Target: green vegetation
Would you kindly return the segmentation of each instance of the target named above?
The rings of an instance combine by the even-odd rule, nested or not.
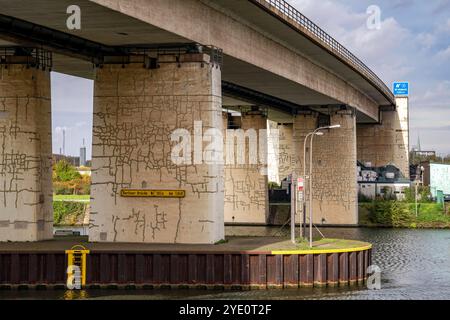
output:
[[[90,196],[89,194],[87,195],[54,195],[53,198],[54,201],[75,201],[82,201],[87,202],[85,201],[90,201]]]
[[[53,202],[54,216],[54,225],[69,225],[82,224],[87,204],[78,202],[73,202],[56,201]]]
[[[61,160],[54,165],[53,172],[53,188],[56,195],[90,195],[90,187],[91,181],[90,177],[86,175],[82,175],[71,165],[65,160]]]
[[[360,224],[364,226],[381,226],[388,227],[411,228],[450,228],[450,215],[444,212],[443,206],[439,204],[433,203],[422,202],[418,204],[418,215],[416,218],[415,207],[415,203],[404,201],[376,200],[375,201],[359,204],[359,210]]]
[[[418,189],[418,200],[422,203],[432,203],[431,191],[429,186],[419,186]],[[405,188],[404,190],[405,194],[405,198],[404,202],[411,203],[415,202],[415,189],[414,187],[412,188]]]
[[[364,247],[370,244],[369,243],[354,240],[338,239],[326,238],[314,239],[312,248],[309,247],[309,241],[302,239],[297,239],[296,245],[292,244],[290,240],[279,242],[268,245],[264,245],[260,247],[256,248],[241,248],[244,250],[272,251],[279,251],[302,250],[322,250],[347,249]]]
[[[281,187],[278,183],[271,181],[269,181],[268,184],[268,189],[271,190],[276,189],[280,189]]]
[[[394,200],[388,193],[384,192],[385,197],[378,197],[374,200],[367,198],[360,194],[359,197],[359,217],[360,225],[365,226],[374,226],[408,228],[450,228],[450,215],[449,208],[437,203],[433,203],[429,187],[420,186],[418,189],[418,214],[416,217],[415,192],[415,188],[405,188],[405,199],[401,201]]]
[[[53,183],[54,195],[53,199],[54,223],[56,225],[77,225],[83,223],[84,217],[90,198],[90,188],[91,180],[89,176],[80,174],[75,167],[70,164],[65,160],[61,160],[54,165],[53,170]]]
[[[76,168],[71,165],[66,161],[64,160],[60,160],[62,161],[58,161],[54,167],[53,172],[53,180],[56,181],[62,182],[66,182],[81,178],[81,176],[76,169]]]
[[[418,201],[422,203],[432,203],[432,198],[430,188],[429,186],[418,186]],[[396,196],[389,187],[384,187],[381,189],[383,196],[378,196],[375,200],[376,202],[383,201],[396,201]],[[404,188],[405,198],[401,202],[411,203],[415,202],[415,188]],[[371,203],[374,201],[372,198],[368,197],[361,193],[358,193],[358,203]]]
[[[223,244],[228,243],[228,240],[224,239],[223,239],[221,240],[220,240],[214,243],[215,245],[219,245]]]

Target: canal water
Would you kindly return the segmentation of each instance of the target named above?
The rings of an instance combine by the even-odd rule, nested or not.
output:
[[[344,238],[367,241],[373,244],[373,261],[381,270],[381,290],[370,290],[365,287],[347,288],[308,288],[281,290],[240,291],[180,290],[92,290],[78,292],[50,290],[42,291],[27,290],[21,291],[0,291],[0,299],[265,299],[276,300],[319,299],[375,299],[379,300],[418,299],[450,299],[450,230],[418,230],[396,229],[342,228],[325,228],[321,230],[328,238]],[[279,228],[257,227],[234,228],[226,230],[228,234],[237,234],[249,233],[253,235],[273,235],[280,232]],[[287,235],[289,230],[281,230],[282,234]]]

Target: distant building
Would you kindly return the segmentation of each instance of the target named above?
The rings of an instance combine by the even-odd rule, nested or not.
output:
[[[66,156],[59,154],[53,154],[52,157],[52,162],[53,166],[55,164],[59,161],[64,160],[66,161],[73,166],[78,167],[80,167],[80,157]],[[85,160],[85,164],[82,166],[90,168],[92,165],[92,161],[90,160]]]
[[[78,167],[80,164],[80,158],[78,157],[67,156],[60,154],[53,154],[52,157],[52,163],[54,164],[62,160],[64,160],[71,164],[73,166]]]
[[[86,166],[86,146],[85,148],[84,146],[80,148],[80,156],[79,165],[82,166]]]
[[[382,167],[372,167],[370,163],[363,164],[358,162],[357,166],[358,174],[357,176],[359,189],[359,194],[360,194],[370,199],[374,199],[378,196],[383,197],[391,197],[401,201],[405,196],[405,189],[411,187],[411,183],[409,179],[406,179],[398,168],[393,165],[389,165]]]
[[[413,150],[413,156],[416,157],[436,157],[436,151],[423,151]]]
[[[425,186],[429,186],[433,197],[434,199],[437,195],[440,190],[446,195],[450,195],[450,164],[441,164],[428,162],[424,162],[420,164],[424,167],[423,178],[423,182]]]

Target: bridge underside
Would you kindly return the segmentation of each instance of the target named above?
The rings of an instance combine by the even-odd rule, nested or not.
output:
[[[341,124],[340,132],[327,132],[326,137],[317,139],[317,152],[313,159],[318,190],[312,204],[316,223],[357,224],[356,160],[361,153],[366,161],[375,156],[369,146],[377,143],[370,130],[357,130],[358,126],[380,126],[380,105],[391,104],[359,74],[320,48],[316,47],[277,19],[259,9],[250,1],[202,1],[196,0],[146,1],[149,10],[142,9],[140,1],[77,1],[82,13],[81,30],[68,31],[66,25],[66,9],[72,1],[27,0],[9,1],[0,0],[0,46],[38,47],[53,53],[51,70],[95,80],[94,107],[91,239],[97,241],[189,243],[212,243],[223,239],[223,222],[264,223],[268,221],[267,150],[263,164],[238,166],[196,161],[174,165],[171,151],[175,140],[184,144],[182,137],[173,140],[170,133],[179,128],[197,133],[196,122],[202,121],[201,140],[188,147],[202,146],[220,132],[227,136],[231,121],[223,109],[241,111],[239,129],[267,130],[267,120],[271,120],[291,138],[288,145],[272,147],[281,154],[276,163],[284,162],[282,178],[294,171],[301,175],[303,164],[303,139],[307,133],[321,125]],[[48,226],[51,172],[47,163],[50,156],[45,128],[26,116],[28,108],[15,113],[12,101],[0,113],[0,134],[12,147],[3,148],[0,166],[0,191],[11,197],[3,202],[8,214],[0,220],[0,240],[38,240],[50,237]],[[14,64],[25,70],[30,66],[20,50],[11,54],[5,48],[3,66],[5,86],[0,87],[0,99],[11,99],[10,92],[3,89],[13,84],[39,89],[42,79],[49,79],[49,66],[37,65],[40,69],[26,79],[13,79],[9,66]],[[168,189],[185,191],[184,199],[125,198],[120,191],[125,189]],[[385,133],[387,143],[394,146],[391,159],[402,159],[402,143],[395,134],[405,128],[390,121],[387,128],[376,131]],[[19,175],[35,175],[40,181],[25,182],[19,191],[17,181],[23,181],[16,171],[17,163],[11,156],[15,154],[36,161],[37,166],[24,165]],[[36,138],[29,140],[27,149],[12,132],[18,132],[30,125]],[[13,231],[23,225],[22,221],[36,229],[28,239]],[[17,101],[29,98],[18,87]],[[29,216],[20,216],[20,203],[26,207]],[[357,138],[361,131],[365,142],[357,147]],[[39,101],[42,97],[34,90],[31,97]],[[20,195],[31,191],[31,202]],[[271,27],[272,35],[262,30],[263,25]],[[51,116],[42,114],[42,123],[47,123]],[[268,149],[270,145],[259,142],[259,148]],[[378,146],[377,152],[383,152],[383,146]],[[202,44],[203,52],[194,44]],[[275,41],[280,33],[286,36]],[[7,224],[9,232],[1,231]]]
[[[131,0],[128,5],[113,1],[94,1],[82,0],[77,2],[81,10],[81,30],[69,31],[66,25],[67,17],[66,8],[73,3],[68,0],[55,1],[43,0],[20,0],[14,1],[0,1],[2,15],[22,20],[39,26],[32,31],[28,29],[24,38],[20,39],[14,32],[21,23],[17,21],[2,21],[2,44],[23,43],[31,45],[48,45],[52,38],[58,38],[63,42],[72,40],[74,36],[106,46],[146,46],[195,42],[223,49],[223,59],[222,80],[276,97],[302,106],[347,104],[357,109],[359,122],[378,122],[378,105],[391,104],[356,72],[322,49],[312,44],[309,40],[257,7],[249,1],[220,1],[212,3],[195,0],[166,2],[162,1],[151,1],[145,5],[150,9],[139,11],[141,3]],[[93,79],[94,73],[91,62],[67,47],[61,44],[58,48],[50,48],[54,53],[54,71]],[[42,32],[48,37],[39,41],[39,27],[48,28]],[[170,12],[171,19],[161,19],[164,14]],[[49,30],[59,32],[56,37]],[[267,33],[263,26],[274,34]],[[279,36],[278,42],[272,40]],[[170,20],[171,25],[164,24]]]

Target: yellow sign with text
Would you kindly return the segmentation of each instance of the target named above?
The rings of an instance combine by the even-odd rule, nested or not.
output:
[[[185,196],[185,190],[150,190],[126,189],[122,189],[121,192],[121,196],[124,197],[145,197],[166,198],[184,198]]]

